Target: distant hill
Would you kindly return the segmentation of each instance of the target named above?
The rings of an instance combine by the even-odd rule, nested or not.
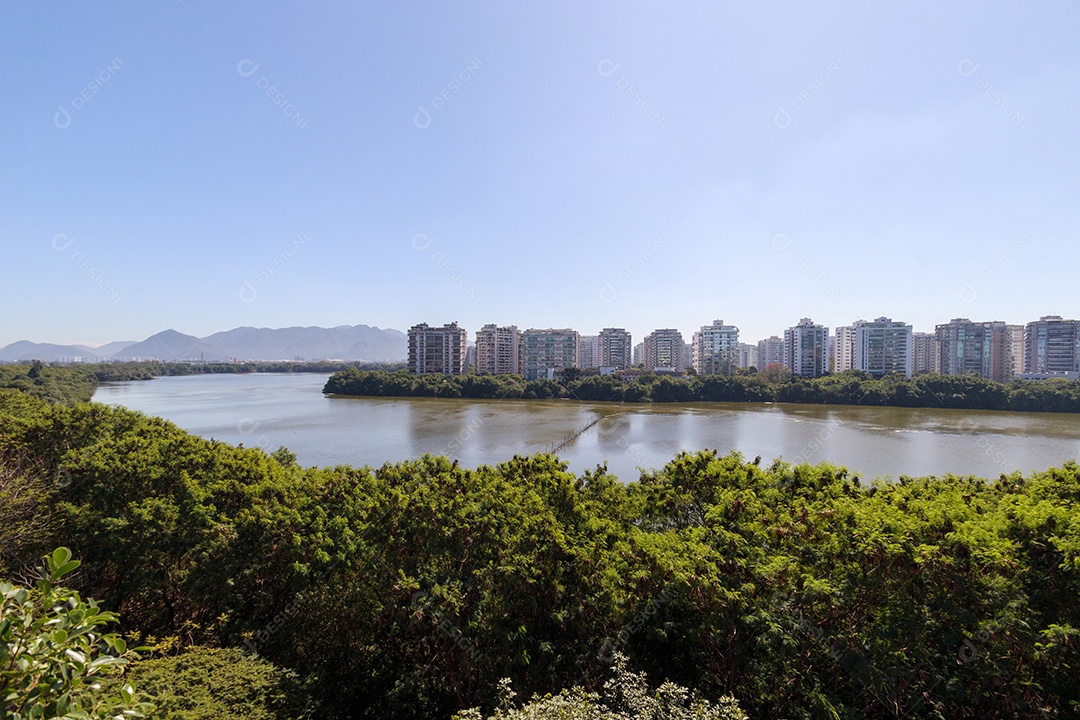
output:
[[[208,345],[223,352],[227,357],[242,360],[292,360],[298,358],[309,360],[334,359],[376,361],[403,361],[407,354],[407,335],[396,330],[385,330],[364,325],[349,326],[344,325],[332,328],[312,327],[294,327],[277,329],[244,327],[214,334],[204,339]]]
[[[198,337],[184,334],[172,329],[154,335],[141,342],[130,345],[115,353],[112,358],[117,360],[132,359],[171,361],[198,360],[221,361],[228,359],[226,355],[211,347]]]
[[[28,341],[18,341],[0,349],[0,362],[14,362],[30,360],[41,360],[45,362],[51,362],[65,360],[69,361],[74,357],[81,357],[85,359],[94,360],[100,357],[92,348],[79,345],[59,345],[48,343],[36,343]]]
[[[96,348],[92,348],[94,353],[102,357],[111,357],[118,354],[126,348],[136,344],[136,341],[113,341]]]
[[[331,328],[314,327],[266,328],[242,327],[200,338],[170,329],[156,334],[140,342],[117,341],[95,348],[79,345],[60,345],[19,341],[0,349],[0,362],[13,362],[37,359],[48,362],[62,361],[80,357],[85,361],[110,360],[120,361],[133,359],[171,361],[288,360],[299,358],[310,361],[331,359],[378,362],[382,361],[399,362],[407,357],[407,336],[398,330],[377,328],[365,325],[343,326]]]

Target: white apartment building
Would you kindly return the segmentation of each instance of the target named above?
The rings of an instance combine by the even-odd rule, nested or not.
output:
[[[500,327],[493,324],[486,324],[476,333],[476,372],[494,374],[520,374],[521,335],[517,327],[512,325]]]
[[[730,325],[725,325],[722,320],[715,320],[712,325],[704,326],[693,335],[692,348],[692,365],[698,374],[734,374],[738,366],[738,327]]]
[[[828,356],[828,328],[815,323],[809,318],[802,318],[797,325],[785,330],[783,343],[784,363],[795,375],[807,377],[820,377],[826,373]]]

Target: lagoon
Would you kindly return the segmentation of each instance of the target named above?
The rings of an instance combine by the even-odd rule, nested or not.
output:
[[[958,474],[994,477],[1017,470],[1026,473],[1080,458],[1080,414],[1068,414],[765,403],[620,404],[567,401],[328,397],[320,393],[328,374],[281,373],[183,376],[104,384],[97,391],[93,400],[160,416],[199,436],[271,450],[287,446],[303,465],[331,466],[341,464],[378,466],[430,453],[449,455],[468,467],[502,462],[517,454],[533,454],[558,446],[580,429],[600,419],[557,451],[575,473],[602,464],[625,481],[638,478],[638,468],[659,468],[682,450],[714,449],[723,454],[735,449],[749,459],[815,463],[823,459],[846,467],[863,478]]]

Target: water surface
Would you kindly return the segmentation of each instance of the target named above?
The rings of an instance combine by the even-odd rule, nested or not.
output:
[[[603,418],[558,451],[576,473],[603,463],[623,480],[637,479],[639,467],[659,468],[681,450],[715,449],[722,453],[738,449],[745,457],[816,463],[823,459],[846,466],[864,478],[883,476],[961,474],[995,477],[1005,472],[1041,470],[1080,456],[1080,414],[1065,414],[756,403],[622,404],[510,400],[457,400],[426,398],[328,398],[320,393],[328,374],[200,375],[101,385],[93,399],[159,416],[203,437],[272,450],[286,445],[304,465],[379,465],[432,453],[451,455],[468,467],[505,461],[514,455],[549,450],[598,417]]]

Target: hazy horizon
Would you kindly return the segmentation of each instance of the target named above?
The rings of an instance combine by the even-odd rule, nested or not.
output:
[[[7,254],[0,276],[9,313],[0,329],[0,347],[19,340],[86,345],[146,338],[169,327],[200,338],[236,327],[368,325],[404,331],[417,322],[458,322],[473,335],[483,324],[630,330],[636,342],[656,328],[675,327],[686,336],[717,318],[736,326],[747,343],[778,334],[805,316],[831,328],[885,315],[925,332],[956,317],[1024,324],[1043,315],[1080,316],[1073,283],[1080,209],[1080,122],[1072,92],[1080,79],[1080,54],[1072,37],[1080,7],[1060,2],[1034,7],[1007,4],[839,3],[826,8],[778,3],[681,8],[540,1],[458,6],[435,4],[272,6],[170,0],[133,6],[6,5],[0,43],[9,67],[9,111],[0,116],[0,221]]]

